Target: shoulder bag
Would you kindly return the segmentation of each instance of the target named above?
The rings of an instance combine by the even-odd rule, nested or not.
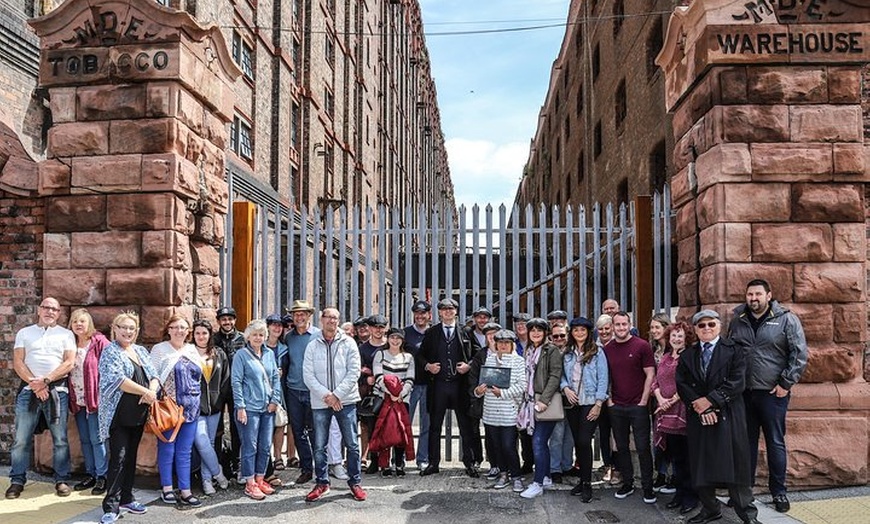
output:
[[[535,419],[538,421],[562,421],[565,417],[563,403],[561,399],[554,398],[557,394],[561,398],[561,393],[556,392],[551,400],[546,410],[541,412],[535,411]],[[535,394],[535,402],[540,401],[541,397],[541,394]]]
[[[161,398],[151,404],[149,416],[145,425],[145,429],[154,434],[161,442],[168,443],[174,442],[182,425],[185,421],[183,410],[171,396],[163,394]],[[169,438],[165,437],[163,433],[172,430],[172,433]]]

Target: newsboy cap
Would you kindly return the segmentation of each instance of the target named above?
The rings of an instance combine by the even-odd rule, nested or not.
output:
[[[702,319],[706,318],[717,319],[715,320],[721,319],[719,315],[715,310],[705,309],[693,315],[692,320],[693,325],[698,324]]]

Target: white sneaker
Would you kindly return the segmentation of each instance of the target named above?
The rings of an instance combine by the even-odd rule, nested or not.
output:
[[[213,478],[218,483],[218,487],[223,490],[224,490],[228,489],[229,483],[229,481],[226,476],[222,473],[221,473]]]
[[[548,489],[552,487],[554,485],[550,476],[545,476],[543,480],[542,486],[544,489]]]
[[[111,524],[116,522],[121,516],[117,513],[111,512],[107,512],[100,518],[100,524]]]
[[[349,476],[346,470],[342,464],[335,464],[330,466],[330,475],[335,478],[339,480],[348,480]]]
[[[240,469],[237,475],[236,481],[238,485],[246,485],[247,481],[248,480],[243,477],[241,470]]]
[[[204,495],[211,496],[215,494],[216,492],[215,488],[211,479],[202,478],[202,487]]]
[[[524,498],[531,499],[541,495],[544,491],[543,485],[536,483],[538,482],[533,482],[519,495]]]
[[[522,493],[525,489],[525,487],[522,478],[517,478],[513,480],[513,492],[518,493]]]

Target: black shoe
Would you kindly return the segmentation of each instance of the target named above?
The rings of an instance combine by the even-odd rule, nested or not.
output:
[[[787,498],[785,493],[773,496],[773,502],[775,506],[775,511],[782,513],[787,513],[790,509],[790,503]]]
[[[521,468],[521,474],[525,475],[527,474],[531,474],[534,470],[534,465],[530,463],[525,463]]]
[[[551,479],[554,484],[562,484],[563,482],[563,474],[560,472],[554,472],[550,474],[551,478]]]
[[[96,484],[97,479],[93,477],[89,475],[80,482],[76,483],[73,487],[74,491],[81,491],[93,488]]]
[[[588,503],[592,501],[592,487],[590,482],[580,482],[571,489],[571,495],[577,496],[581,496],[581,502]]]
[[[312,472],[308,471],[303,471],[297,478],[294,483],[294,485],[301,485],[306,483],[310,481],[313,477]]]
[[[19,498],[24,488],[23,484],[18,484],[12,483],[5,493],[5,499],[15,499]]]
[[[653,484],[653,491],[658,492],[667,484],[667,479],[666,475],[659,473],[656,478]]]
[[[632,484],[624,483],[618,490],[615,494],[615,498],[619,499],[623,499],[629,496],[634,493],[634,489]]]
[[[422,476],[427,476],[439,473],[440,471],[439,467],[436,465],[431,465],[431,464],[428,466],[420,472],[421,477]]]
[[[393,475],[393,471],[389,468],[386,468],[381,471],[382,478],[383,477],[390,477]]]
[[[397,467],[395,473],[397,477],[405,477],[406,473],[404,468],[402,467]]]
[[[713,513],[709,513],[703,509],[702,511],[692,518],[688,519],[687,523],[690,524],[705,524],[705,523],[721,519],[722,517],[721,512]]]
[[[478,470],[472,465],[468,465],[470,466],[466,466],[465,471],[468,476],[472,478],[479,478],[480,474]]]
[[[690,513],[696,509],[700,503],[696,502],[694,504],[681,506],[680,510],[680,514],[684,515]]]
[[[102,495],[107,491],[106,482],[106,477],[98,477],[92,490],[91,491],[91,495]]]
[[[643,488],[643,499],[644,503],[651,504],[655,504],[657,501],[657,497],[653,489],[649,488]]]
[[[369,474],[374,474],[378,472],[379,470],[378,464],[374,461],[370,461],[368,466],[364,471],[364,473]]]
[[[575,465],[566,472],[563,474],[566,476],[580,477],[581,472],[579,467]]]
[[[667,510],[668,509],[675,509],[679,507],[682,507],[682,499],[679,497],[673,497],[666,505]]]

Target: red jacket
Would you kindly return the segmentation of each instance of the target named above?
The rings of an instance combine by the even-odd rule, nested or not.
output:
[[[378,417],[373,434],[369,443],[369,448],[371,452],[379,454],[379,466],[383,468],[389,467],[390,453],[383,453],[393,447],[404,448],[407,461],[412,461],[415,456],[412,431],[408,409],[404,402],[392,400],[391,395],[386,395]],[[402,382],[396,375],[388,375],[383,378],[386,391],[394,396],[400,396],[402,389]]]

